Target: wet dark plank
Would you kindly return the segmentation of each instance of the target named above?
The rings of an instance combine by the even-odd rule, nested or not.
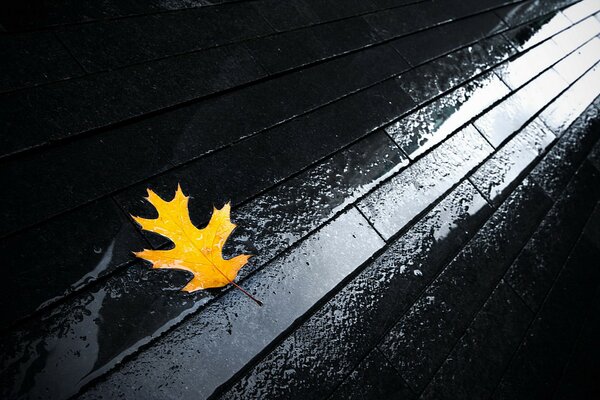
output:
[[[96,129],[227,89],[264,77],[265,73],[243,47],[232,45],[208,50],[183,56],[164,59],[148,64],[135,65],[118,71],[102,73],[56,83],[0,96],[0,114],[5,134],[0,138],[1,156],[21,151],[53,141],[66,138],[92,129]]]
[[[355,209],[351,209],[291,251],[245,280],[244,286],[261,298],[265,305],[259,308],[237,291],[230,290],[200,313],[189,318],[186,322],[122,365],[105,380],[87,391],[81,398],[118,397],[155,397],[174,396],[184,399],[205,398],[229,379],[314,305],[319,300],[370,257],[384,243]],[[148,363],[152,363],[152,368],[148,370]],[[180,356],[171,357],[175,352]],[[187,385],[181,385],[182,379]]]
[[[380,183],[407,165],[408,161],[384,132],[378,131],[304,172],[286,181],[235,210],[235,220],[238,225],[235,237],[229,244],[232,254],[247,253],[256,254],[241,276],[263,264],[287,247],[299,241],[307,234],[321,225],[366,194]]]
[[[398,373],[387,361],[377,348],[371,352],[336,390],[328,399],[337,400],[376,400],[384,398],[392,398],[400,400],[412,399],[416,399],[416,395],[410,389]]]
[[[557,15],[558,9],[567,6],[572,3],[575,3],[579,0],[556,0],[552,1],[542,0],[528,0],[530,1],[521,2],[494,10],[494,13],[504,20],[511,28],[513,28],[519,25],[526,24],[533,20],[548,16]]]
[[[234,206],[242,202],[317,161],[334,153],[401,115],[413,106],[412,102],[400,88],[396,80],[389,80],[279,126],[206,157],[135,186],[118,196],[118,200],[128,212],[137,215],[152,215],[152,209],[138,200],[145,196],[146,187],[165,197],[172,196],[175,182],[179,182],[202,203],[203,207],[191,211],[192,220],[201,224],[206,223],[213,204],[221,204],[230,200]],[[260,164],[255,160],[266,160]]]
[[[417,103],[422,103],[473,78],[488,69],[505,60],[515,53],[515,49],[504,39],[500,36],[495,36],[491,38],[485,39],[470,47],[461,49],[414,69],[403,75],[403,87],[413,98]]]
[[[548,148],[556,138],[539,120],[533,120],[489,158],[482,166],[477,169],[469,179],[489,201],[495,205],[499,205],[518,183],[528,169]]]
[[[493,9],[514,1],[510,0],[500,1],[502,0],[479,1],[469,0],[457,2],[446,2],[435,0],[388,10],[385,10],[367,15],[365,18],[376,30],[379,36],[385,39],[389,39],[415,32],[426,28],[430,28],[440,24],[448,22]]]
[[[400,6],[404,3],[412,3],[417,2],[420,0],[376,1],[365,2],[358,0],[345,1],[339,0],[322,1],[316,0],[295,0],[283,2],[276,0],[257,1],[256,6],[261,14],[275,30],[282,32],[314,24],[350,17],[375,11],[383,8]]]
[[[146,187],[160,188],[161,195],[171,195],[173,182],[180,182],[199,198],[206,195],[206,205],[232,200],[237,203],[269,187],[321,158],[326,157],[401,115],[412,107],[412,102],[399,86],[397,80],[387,81],[269,130],[212,155],[198,160],[142,185],[134,191],[136,200],[144,195]],[[9,160],[0,171],[0,181],[9,183],[13,189],[12,196],[0,199],[5,206],[3,233],[13,231],[101,196],[123,188],[169,168],[178,157],[179,137],[163,135],[157,142],[155,130],[126,129],[110,131],[100,136],[93,136],[53,148],[40,156],[34,154],[24,158]],[[42,165],[47,174],[38,173]],[[257,164],[257,159],[270,160]],[[49,193],[48,187],[56,188]],[[230,176],[225,181],[221,176]],[[72,189],[78,189],[67,196]],[[114,162],[106,163],[107,158]]]
[[[435,277],[446,261],[454,255],[490,214],[491,209],[470,183],[466,182],[459,186],[402,236],[320,309],[222,395],[223,399],[278,398],[299,399],[325,397],[341,382],[350,374],[361,360],[366,356],[425,286]]]
[[[172,147],[172,155],[171,164],[175,166],[235,142],[312,110],[404,71],[408,65],[389,46],[378,46],[345,56],[298,71],[251,85],[247,87],[204,100],[133,123],[118,129],[124,134],[130,130],[154,132],[160,145]]]
[[[531,178],[539,184],[551,198],[556,199],[560,196],[560,194],[592,147],[597,141],[600,136],[600,131],[598,127],[600,123],[598,119],[600,100],[596,99],[592,105],[587,108],[585,112],[581,114],[542,160],[534,169],[531,174]]]
[[[599,171],[600,171],[600,141],[596,143],[596,144],[593,148],[588,156],[588,159],[591,164]]]
[[[569,399],[574,397],[591,399],[600,397],[600,387],[598,379],[598,372],[599,368],[598,361],[600,358],[600,343],[597,341],[600,336],[600,297],[598,289],[595,298],[591,303],[584,323],[584,327],[578,337],[574,350],[564,371],[560,381],[555,391],[553,398],[558,400]],[[596,224],[600,224],[600,220],[596,219]]]
[[[93,2],[83,2],[67,0],[49,2],[38,1],[22,2],[8,2],[4,5],[1,22],[10,30],[27,30],[59,25],[75,24],[99,20],[166,11],[205,6],[214,4],[230,2],[232,0],[190,0],[185,2],[164,0],[149,0],[145,1],[127,0],[106,0],[101,3]]]
[[[493,395],[493,399],[517,399],[550,398],[565,366],[600,278],[597,267],[597,261],[600,256],[600,250],[596,247],[584,236],[578,241],[565,266],[559,275],[546,300],[514,357],[500,384]]]
[[[493,150],[472,126],[468,126],[453,136],[433,151],[429,153],[407,169],[384,184],[360,202],[358,207],[377,230],[387,240],[403,228],[434,202],[455,185],[471,170],[482,162]]]
[[[103,196],[117,189],[144,179],[148,176],[169,168],[169,149],[157,144],[154,133],[146,131],[129,131],[124,133],[117,130],[98,136],[92,136],[47,149],[44,153],[30,153],[22,157],[0,161],[0,181],[12,190],[0,196],[2,226],[0,228],[0,236],[15,232]]]
[[[0,241],[0,251],[3,255],[3,267],[6,278],[1,282],[0,303],[11,306],[4,309],[0,319],[0,327],[4,327],[40,308],[45,307],[63,297],[67,294],[83,287],[90,282],[115,270],[132,261],[131,251],[142,248],[145,243],[133,225],[110,198],[90,204],[71,213],[49,221],[44,224]]]
[[[534,315],[505,282],[501,281],[489,298],[475,317],[472,323],[448,356],[422,394],[419,399],[483,399],[489,397],[498,383],[504,370],[510,361],[512,355],[518,346]]]
[[[420,296],[418,300],[386,336],[379,348],[399,371],[411,388],[419,392],[423,390],[471,322],[475,314],[488,297],[520,250],[522,245],[536,228],[551,204],[540,188],[524,182],[502,205],[475,236]]]
[[[596,206],[585,227],[582,233],[592,243],[598,248],[600,248],[600,225],[597,223],[600,222],[600,202]]]
[[[598,185],[600,174],[587,164],[583,164],[574,176],[508,271],[505,279],[523,299],[530,309],[537,311],[541,305],[552,284],[578,238],[582,229],[600,196]]]
[[[79,76],[83,74],[83,70],[53,34],[49,32],[41,33],[27,33],[15,35],[0,35],[0,58],[2,62],[2,74],[0,74],[0,92],[8,91]]]
[[[174,12],[96,22],[66,27],[57,33],[62,42],[68,47],[74,56],[88,72],[96,72],[174,55],[187,53],[269,34],[274,32],[258,13],[252,3],[240,3],[229,5],[197,8]]]
[[[140,263],[136,263],[73,298],[68,302],[32,321],[6,340],[5,354],[19,354],[8,370],[5,380],[18,383],[22,378],[33,377],[41,384],[32,390],[39,390],[61,371],[52,368],[52,361],[57,359],[68,365],[77,364],[75,360],[82,358],[97,361],[83,368],[69,370],[73,379],[64,383],[65,388],[72,390],[72,385],[89,374],[93,377],[100,375],[128,354],[180,322],[185,316],[201,308],[210,300],[219,295],[221,291],[202,291],[188,296],[178,291],[190,278],[186,273],[175,271],[155,271]],[[358,142],[353,146],[244,205],[233,210],[233,221],[239,225],[225,249],[226,255],[236,255],[242,252],[257,254],[240,273],[241,278],[262,267],[274,257],[334,217],[381,180],[400,169],[405,162],[397,148],[383,132],[379,132]],[[193,197],[189,206],[193,214],[207,205]],[[41,342],[37,349],[19,346],[21,342]],[[87,329],[88,324],[92,324],[94,333],[81,337],[80,332]],[[35,367],[27,367],[29,359],[36,359]],[[297,199],[303,199],[304,209],[300,210]],[[53,358],[48,358],[47,353],[53,353]]]
[[[362,17],[356,17],[326,24],[314,26],[248,41],[244,43],[254,58],[268,71],[272,74],[281,72],[349,52],[361,49],[367,46],[376,44],[382,41]]]
[[[486,13],[486,14],[474,16],[444,24],[397,39],[390,42],[398,51],[411,65],[415,66],[438,57],[486,37],[491,36],[504,30],[507,26],[492,13]]]
[[[403,7],[382,11],[365,16],[366,21],[376,30],[378,35],[385,39],[389,39],[414,32],[421,29],[445,22],[449,22],[454,18],[464,13],[456,7],[452,8],[446,3],[441,3],[433,1],[428,1],[418,4],[410,5]]]
[[[489,73],[455,89],[385,128],[386,132],[391,136],[411,159],[415,159],[446,138],[503,97],[509,94],[509,89],[494,73]]]

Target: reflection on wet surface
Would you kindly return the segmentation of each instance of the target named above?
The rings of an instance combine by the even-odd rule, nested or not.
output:
[[[110,367],[123,356],[123,352],[131,351],[173,325],[185,315],[202,306],[216,291],[184,295],[175,291],[185,284],[189,275],[176,271],[151,271],[145,266],[137,266],[127,269],[85,296],[76,297],[69,306],[59,307],[34,329],[30,325],[9,340],[13,343],[39,343],[36,347],[45,351],[35,353],[30,346],[18,350],[16,363],[2,379],[12,375],[21,376],[16,367],[32,360],[42,369],[30,368],[24,376],[30,377],[23,385],[33,385],[33,392],[44,391],[46,381],[50,382],[59,372],[50,366],[47,354],[51,353],[65,362],[74,356],[97,360],[87,368],[75,368],[69,371],[71,378],[84,382]],[[381,131],[360,141],[326,161],[290,180],[232,212],[232,218],[239,226],[226,246],[225,254],[234,254],[243,251],[258,255],[240,272],[240,276],[246,275],[332,217],[383,179],[399,170],[407,162],[394,143]],[[87,315],[91,315],[97,326],[97,333],[83,336],[77,334],[76,324]],[[65,388],[59,381],[52,390],[65,390],[75,382],[65,382]],[[196,206],[193,199],[189,207]]]
[[[127,398],[165,398],[192,399],[205,398],[260,352],[268,344],[350,273],[359,266],[384,244],[356,209],[351,209],[288,253],[277,259],[244,282],[245,288],[258,296],[265,304],[260,308],[235,291],[230,291],[209,306],[201,313],[191,318],[182,326],[168,334],[150,348],[122,367],[119,374],[113,374],[107,380],[92,388],[82,398],[98,398],[100,394],[106,398],[117,398],[119,393]]]
[[[111,277],[106,284],[98,286],[57,307],[37,321],[31,321],[9,334],[4,334],[0,343],[0,350],[4,357],[0,369],[1,397],[14,398],[19,393],[27,393],[31,397],[67,398],[75,393],[79,387],[108,369],[118,357],[149,340],[151,334],[159,334],[164,328],[165,314],[174,313],[181,316],[193,308],[198,308],[209,295],[206,291],[196,296],[182,295],[179,290],[187,280],[185,274],[164,273],[150,270],[144,266],[135,265],[127,268],[127,273]]]
[[[490,213],[490,208],[470,183],[465,182],[454,190],[374,261],[296,331],[220,398],[225,399],[258,399],[267,397],[293,399],[326,398],[330,390],[350,372],[357,361],[361,359],[405,308],[440,270],[446,258],[458,249]],[[327,377],[317,383],[313,376]],[[347,337],[354,337],[358,340],[348,341]]]
[[[509,90],[495,74],[488,74],[464,85],[389,126],[385,130],[412,160],[419,156],[454,132],[495,102],[508,94]]]
[[[567,184],[570,178],[577,169],[578,165],[582,162],[587,153],[587,149],[593,145],[599,138],[599,131],[598,126],[600,115],[600,97],[597,97],[591,105],[564,131],[560,133],[559,139],[549,152],[535,168],[530,175],[532,180],[542,187],[549,196],[555,200],[559,198],[563,189]]]
[[[421,391],[432,377],[462,334],[483,302],[489,295],[521,248],[524,241],[528,238],[550,206],[550,202],[539,188],[529,183],[524,183],[510,196],[453,260],[443,270],[386,336],[379,346],[389,358],[393,365],[403,372],[403,376],[411,386]]]
[[[553,68],[555,70],[565,79],[570,83],[574,82],[590,68],[596,64],[600,55],[600,38],[596,37],[556,64]]]
[[[536,78],[518,91],[508,97],[501,103],[476,120],[474,124],[477,128],[494,147],[498,148],[510,135],[518,130],[542,108],[563,90],[568,85],[554,70],[550,69]]]
[[[566,54],[570,53],[586,41],[594,36],[598,35],[600,32],[600,21],[592,17],[589,17],[570,28],[553,37],[552,39],[563,51]]]
[[[235,248],[231,254],[243,251],[258,255],[249,261],[249,267],[239,272],[242,276],[263,263],[285,248],[293,244],[305,235],[354,202],[384,179],[390,176],[406,165],[407,161],[394,144],[383,132],[378,132],[326,161],[288,181],[236,210],[233,220],[239,227],[227,248]]]
[[[77,192],[82,199],[108,193],[272,125],[271,129],[156,179],[157,185],[168,192],[178,179],[191,179],[197,198],[195,216],[202,219],[206,208],[231,196],[237,206],[231,218],[240,226],[225,249],[227,254],[246,252],[258,254],[240,274],[244,287],[266,302],[262,310],[229,288],[183,295],[179,290],[190,277],[180,271],[153,271],[140,263],[118,272],[1,337],[0,397],[71,397],[85,384],[104,374],[127,355],[135,354],[117,373],[89,391],[85,397],[159,397],[196,398],[209,395],[385,244],[353,205],[358,200],[357,207],[387,241],[395,237],[458,184],[457,188],[404,234],[308,322],[234,388],[225,398],[259,398],[269,390],[280,390],[283,396],[309,397],[305,383],[315,371],[342,379],[367,350],[396,316],[399,297],[405,308],[440,270],[447,257],[455,253],[490,211],[483,197],[497,206],[554,139],[544,122],[558,137],[600,92],[600,67],[587,71],[600,57],[600,34],[600,21],[584,15],[590,5],[570,13],[571,17],[585,20],[552,38],[569,23],[561,12],[507,32],[487,39],[420,66],[397,78],[369,86],[403,69],[405,61],[378,70],[381,75],[362,76],[374,53],[382,63],[397,56],[390,48],[377,48],[344,57],[363,66],[338,75],[337,68],[320,65],[297,73],[283,86],[255,85],[270,92],[254,89],[226,100],[205,102],[212,105],[185,121],[182,112],[172,114],[181,124],[163,132],[165,143],[152,133],[148,146],[168,143],[156,157],[144,156],[157,164],[135,173],[119,164],[100,171],[98,177],[123,168],[122,183]],[[56,283],[54,291],[43,290],[25,307],[27,312],[124,264],[125,250],[142,242],[138,234],[122,231],[123,218],[94,210],[107,219],[100,240],[88,244],[83,233],[75,232],[67,239],[79,243],[83,253],[57,255],[70,272],[78,264],[82,269]],[[273,114],[261,114],[264,104],[257,100],[255,125],[247,124],[243,113],[228,121],[210,122],[224,111],[233,112],[240,101],[264,98]],[[42,236],[36,244],[39,253],[22,255],[15,262],[31,265],[53,249],[54,241]],[[91,137],[51,160],[78,153],[83,162],[97,165],[100,161],[87,159],[85,152],[99,144]],[[137,187],[118,194],[118,203],[129,211],[137,207]],[[280,122],[359,89],[357,93],[284,124]],[[133,136],[125,141],[114,134],[105,147],[123,148],[136,143]],[[67,198],[62,206],[43,207],[32,223],[54,211],[75,205]],[[212,125],[212,141],[205,141],[190,127]],[[415,103],[426,105],[382,130],[373,131],[415,107]],[[359,344],[338,338],[345,328],[365,340]],[[460,181],[494,152],[486,140],[499,150],[470,177],[473,184]],[[293,102],[283,102],[277,94],[288,91],[301,96]],[[516,53],[508,41],[525,53],[481,74]],[[361,331],[360,324],[369,318],[377,333]],[[138,140],[159,127],[149,118],[146,132],[139,133]],[[497,106],[470,125],[464,125],[506,96]],[[538,120],[535,115],[572,83],[563,95],[546,108]],[[436,300],[434,295],[420,303],[420,313]],[[311,357],[312,365],[295,365],[299,357]],[[325,71],[331,85],[318,92]],[[163,335],[152,346],[136,354],[142,345]],[[14,280],[28,282],[22,269]],[[66,185],[72,178],[53,172]],[[577,51],[542,73],[570,51]],[[169,333],[165,333],[186,318],[190,319]],[[8,296],[25,289],[17,285]],[[459,47],[439,46],[442,52]],[[224,129],[233,136],[217,136]],[[569,158],[558,151],[555,159]],[[337,330],[322,329],[336,323]],[[272,365],[286,366],[283,373]],[[165,246],[165,239],[152,244]],[[506,98],[510,90],[522,88]]]
[[[504,34],[509,40],[514,45],[521,51],[528,49],[537,44],[538,44],[559,32],[571,26],[571,22],[561,13],[559,13],[540,19],[534,22],[510,30]]]
[[[0,284],[0,304],[11,304],[11,307],[6,307],[0,315],[0,326],[6,326],[38,309],[53,303],[67,294],[124,265],[132,260],[131,250],[141,248],[143,241],[141,236],[109,198],[82,208],[73,213],[55,219],[35,228],[4,239],[0,241],[0,253],[4,256],[2,264],[5,269],[5,277]],[[18,303],[13,300],[19,298]]]
[[[399,78],[403,87],[412,98],[418,103],[422,103],[442,93],[459,85],[513,55],[516,49],[500,36],[496,36],[491,38],[485,39],[478,43],[456,51],[448,55],[410,71]]]
[[[358,207],[384,238],[388,239],[421,213],[429,205],[441,196],[455,184],[469,171],[478,164],[494,150],[471,125],[457,133],[438,147],[376,190],[364,199],[358,203]]]
[[[583,164],[557,199],[554,205],[507,273],[506,279],[532,310],[537,311],[544,301],[548,289],[552,286],[555,277],[570,253],[573,245],[581,233],[581,229],[586,222],[600,195],[600,187],[596,184],[599,173],[587,165]],[[542,179],[550,178],[560,171],[548,168]]]
[[[531,79],[537,76],[541,72],[557,62],[564,54],[553,41],[547,41],[519,56],[515,59],[502,64],[495,70],[502,79],[511,89],[516,90]]]
[[[541,113],[540,118],[558,135],[562,134],[569,126],[600,93],[600,65],[596,64],[596,66],[588,72],[570,87],[563,95],[550,105]]]
[[[540,121],[534,120],[526,126],[513,138],[503,146],[470,177],[471,181],[488,200],[497,205],[503,200],[502,195],[514,187],[518,183],[518,179],[531,163],[541,155],[556,138]]]

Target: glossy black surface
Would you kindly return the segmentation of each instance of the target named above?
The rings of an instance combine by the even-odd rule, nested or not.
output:
[[[437,274],[445,261],[455,253],[477,229],[490,213],[489,207],[471,184],[467,182],[460,185],[383,253],[290,336],[220,398],[228,399],[268,398],[304,398],[311,396],[325,397],[349,374],[423,289]],[[317,382],[313,378],[315,374],[321,377]],[[348,341],[349,336],[357,339]]]
[[[597,290],[595,298],[592,302],[592,307],[585,319],[584,325],[581,332],[576,341],[575,346],[559,382],[555,390],[555,398],[563,400],[567,399],[575,394],[578,398],[595,398],[600,396],[600,387],[597,380],[596,368],[599,355],[597,343],[597,338],[600,334],[600,297]]]
[[[52,216],[69,210],[108,193],[166,169],[169,165],[168,149],[157,144],[152,132],[134,131],[123,133],[119,131],[113,131],[100,136],[90,136],[58,146],[50,148],[42,154],[33,153],[27,154],[22,157],[0,160],[0,181],[3,186],[10,187],[10,193],[0,196],[0,217],[3,222],[0,228],[0,235],[20,230],[33,224],[41,222]]]
[[[451,89],[463,83],[511,56],[515,51],[513,47],[500,36],[494,36],[471,46],[461,49],[412,70],[401,77],[403,87],[417,103],[422,103]]]
[[[534,315],[506,282],[501,281],[477,314],[469,327],[450,353],[420,397],[422,399],[488,398],[492,393],[498,382],[501,375],[508,364],[512,355],[518,346]]]
[[[597,141],[600,136],[600,131],[598,128],[599,102],[598,98],[582,115],[577,118],[567,131],[563,132],[562,136],[556,144],[536,167],[531,174],[532,179],[536,181],[546,192],[552,199],[557,199],[560,195],[560,193],[569,181],[581,162],[589,152],[591,148]]]
[[[295,172],[351,143],[402,114],[412,106],[412,102],[395,81],[387,81],[272,129],[250,139],[164,175],[150,182],[141,184],[130,201],[137,201],[145,195],[146,187],[152,187],[163,196],[170,195],[174,182],[179,182],[198,198],[206,192],[205,211],[209,211],[212,205],[229,200],[237,203],[277,182]],[[127,129],[125,134],[117,130],[101,137],[91,136],[48,151],[42,160],[36,156],[8,161],[0,171],[0,181],[12,186],[14,196],[1,199],[6,212],[4,229],[10,231],[81,204],[85,201],[132,184],[146,176],[153,175],[166,169],[178,153],[176,146],[168,146],[147,135],[154,135],[153,130],[145,131]],[[344,123],[334,127],[335,133],[330,128],[333,119],[345,116]],[[46,175],[38,174],[41,163],[48,165]],[[313,147],[313,141],[322,137],[319,148]],[[256,157],[273,162],[255,163]],[[78,189],[66,197],[70,187]],[[130,154],[131,146],[136,146],[136,153]],[[127,209],[128,212],[139,213],[138,209]],[[116,160],[109,164],[103,163],[107,159]],[[221,178],[226,175],[231,175],[225,180]],[[97,152],[103,147],[105,152]],[[323,137],[325,132],[332,133]],[[165,189],[156,189],[163,185]]]
[[[581,332],[576,325],[593,312],[593,275],[571,280],[557,292],[554,283],[562,265],[589,264],[600,241],[597,218],[599,160],[598,77],[600,16],[597,0],[286,0],[170,0],[81,2],[62,0],[51,3],[36,1],[1,4],[0,155],[0,263],[4,268],[0,324],[0,397],[8,399],[127,398],[484,398],[496,395],[574,398],[594,391],[585,374],[597,344],[591,322]],[[148,186],[169,199],[179,182],[190,197],[191,219],[200,227],[207,222],[212,206],[232,200],[232,221],[239,225],[224,248],[225,258],[242,252],[255,254],[236,282],[266,303],[262,309],[233,287],[187,293],[180,291],[191,275],[177,270],[155,270],[129,253],[142,248],[167,248],[167,239],[140,232],[127,215],[156,216],[144,198]]]
[[[63,0],[49,3],[43,2],[30,2],[8,3],[2,21],[11,30],[19,30],[40,28],[50,26],[77,23],[157,12],[190,8],[230,2],[232,0],[188,0],[184,1],[172,0],[150,0],[141,2],[133,0],[106,0],[101,3],[93,2],[83,2],[68,0]]]
[[[538,120],[533,120],[504,145],[489,159],[472,174],[470,180],[489,201],[497,205],[504,199],[504,195],[517,185],[529,166],[544,153],[555,140],[555,136]]]
[[[81,68],[71,56],[68,51],[57,39],[52,33],[26,33],[13,36],[0,36],[0,58],[2,62],[2,74],[0,74],[0,93],[38,84],[80,76],[84,73]]]
[[[136,122],[119,129],[122,133],[134,131],[156,132],[158,145],[172,148],[171,165],[178,165],[235,142],[322,106],[341,97],[379,82],[405,70],[408,66],[395,51],[387,46],[377,46],[358,53],[354,53],[286,75],[258,83],[239,90],[201,101]]]
[[[146,266],[137,265],[129,267],[100,285],[93,291],[77,297],[69,304],[32,321],[24,331],[37,324],[37,329],[30,332],[27,340],[45,343],[48,350],[69,365],[79,359],[96,359],[96,364],[70,372],[72,377],[81,379],[89,374],[96,375],[119,360],[125,351],[133,351],[156,335],[180,321],[185,315],[200,307],[218,291],[202,292],[192,295],[182,295],[176,291],[188,277],[185,273],[174,271],[151,272]],[[404,160],[396,147],[386,135],[380,132],[368,137],[328,160],[235,210],[234,222],[240,225],[227,247],[227,252],[237,253],[243,251],[258,255],[239,274],[243,276],[264,265],[282,251],[333,217],[379,181],[402,167]],[[81,320],[86,315],[94,316],[97,333],[91,337],[77,335]],[[36,354],[25,348],[21,360],[36,358],[36,364],[45,365],[50,360],[44,353]],[[15,379],[23,375],[13,368],[5,378],[11,377]],[[193,211],[198,203],[193,198],[189,205]],[[301,213],[297,199],[304,199]],[[147,317],[149,307],[151,311],[151,318]],[[47,376],[40,372],[42,381]],[[89,346],[96,339],[97,345]]]
[[[397,39],[390,42],[398,51],[411,65],[415,66],[438,57],[481,39],[500,32],[506,29],[506,25],[496,16],[492,13],[485,14],[471,17],[444,24]]]
[[[361,17],[354,18],[337,21],[330,24],[313,26],[283,33],[279,35],[261,38],[245,42],[245,46],[249,49],[251,55],[270,73],[277,73],[339,55],[381,42],[381,38],[377,36],[372,27]]]
[[[511,267],[505,278],[508,282],[532,310],[537,311],[542,304],[547,293],[583,228],[600,195],[597,184],[600,177],[600,173],[588,165],[583,164],[558,199]]]
[[[402,114],[413,106],[412,102],[399,86],[397,80],[389,80],[380,84],[271,129],[246,141],[241,142],[209,157],[203,158],[136,186],[119,195],[117,199],[127,212],[136,215],[152,215],[152,208],[143,199],[148,187],[165,197],[171,196],[175,182],[179,182],[198,199],[198,207],[190,210],[192,221],[201,225],[206,223],[213,204],[221,204],[230,200],[234,206],[242,202],[312,164],[363,137]],[[261,164],[255,160],[265,160]]]
[[[441,142],[491,105],[511,92],[496,75],[489,73],[456,89],[403,118],[385,128],[386,132],[394,139],[405,153],[412,159],[416,158],[426,152],[432,147]]]
[[[243,4],[199,8],[177,12],[163,13],[137,17],[96,22],[68,27],[58,33],[59,37],[71,51],[73,55],[88,72],[95,72],[169,56],[187,53],[269,34],[274,31],[263,20],[252,4]],[[94,45],[99,37],[103,38],[102,46],[98,48]],[[196,29],[201,25],[203,29]]]
[[[374,192],[358,203],[358,207],[367,218],[384,238],[389,239],[414,219],[432,203],[455,185],[472,169],[482,162],[492,151],[491,147],[472,126],[467,126],[433,151],[381,186]]]
[[[194,399],[207,397],[261,351],[270,342],[286,329],[318,300],[385,244],[354,207],[287,254],[283,255],[245,281],[244,286],[258,297],[265,305],[259,308],[238,291],[230,290],[200,313],[189,319],[182,326],[163,337],[150,348],[138,354],[108,379],[84,394],[82,398],[130,397],[163,398],[167,396]],[[182,379],[186,381],[186,385],[180,385]],[[229,345],[221,346],[225,340]]]
[[[336,390],[329,399],[349,400],[393,398],[396,399],[417,399],[416,395],[411,390],[398,373],[389,363],[378,349],[371,352]]]
[[[593,148],[588,156],[588,159],[591,164],[599,171],[600,171],[600,142],[597,142],[595,146]]]
[[[520,249],[523,243],[535,229],[551,203],[539,188],[529,183],[524,183],[506,201],[467,245],[452,261],[423,293],[401,320],[396,324],[378,347],[401,373],[404,378],[411,387],[419,391],[423,390],[469,324],[474,315],[499,281]]]
[[[140,64],[115,71],[100,73],[0,96],[0,115],[5,131],[0,140],[1,156],[21,151],[53,141],[73,136],[87,130],[99,128],[220,91],[263,77],[267,75],[246,50],[238,44],[175,57],[163,59],[151,64]]]
[[[4,327],[43,306],[49,305],[75,289],[81,288],[90,282],[132,261],[131,250],[141,249],[145,244],[134,226],[114,203],[110,198],[90,204],[67,215],[58,217],[34,228],[19,234],[13,235],[0,241],[0,251],[3,255],[3,266],[6,279],[2,280],[0,294],[0,304],[12,304],[1,313],[0,326]]]
[[[562,374],[563,366],[567,362],[575,340],[578,335],[585,316],[585,309],[592,299],[600,279],[599,271],[596,267],[600,251],[584,236],[578,242],[557,279],[537,317],[532,324],[522,344],[519,348],[492,398],[497,399],[532,398],[546,398],[552,396],[554,386]],[[550,358],[554,362],[547,362]]]

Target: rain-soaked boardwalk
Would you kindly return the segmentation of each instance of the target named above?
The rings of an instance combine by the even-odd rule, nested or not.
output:
[[[516,399],[600,399],[600,63],[600,0],[274,0],[22,1],[10,0],[0,7],[0,310],[0,399]],[[232,286],[192,293],[178,291],[191,277],[182,271],[154,270],[130,253],[145,248],[169,248],[168,239],[141,231],[128,215],[156,216],[144,198],[147,187],[170,199],[178,183],[191,195],[190,216],[199,227],[207,223],[212,207],[231,199],[237,228],[227,246],[227,254],[255,253],[237,282],[264,302],[260,308]]]

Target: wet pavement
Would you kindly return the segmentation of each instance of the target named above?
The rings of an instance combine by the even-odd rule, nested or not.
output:
[[[4,73],[0,81],[0,185],[0,258],[7,277],[0,282],[0,397],[8,399],[320,398],[349,399],[592,398],[600,396],[596,360],[600,238],[600,0],[459,0],[288,1],[177,1],[121,2],[110,0],[101,5],[66,2],[34,10],[17,4],[0,13],[0,51]],[[129,215],[156,218],[156,211],[144,199],[147,187],[169,199],[179,182],[190,197],[190,217],[198,227],[207,224],[213,206],[232,201],[232,220],[238,225],[223,251],[227,258],[243,253],[256,254],[240,272],[236,282],[265,303],[261,308],[232,287],[181,293],[191,275],[179,270],[154,270],[131,254],[144,248],[165,249],[173,245],[165,238],[139,229]]]

